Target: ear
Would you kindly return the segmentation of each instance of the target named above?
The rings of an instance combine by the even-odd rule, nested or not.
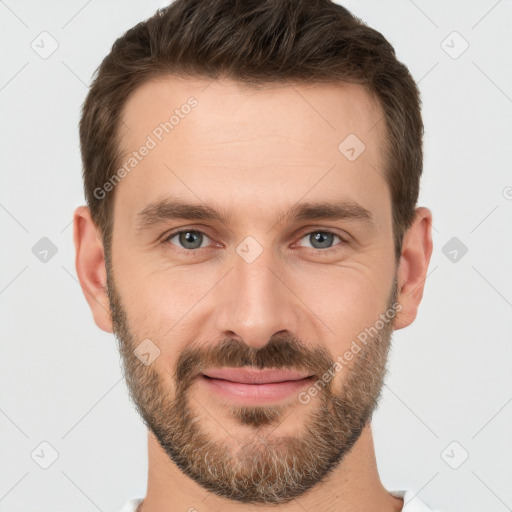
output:
[[[106,269],[103,243],[98,229],[92,219],[89,208],[82,206],[75,210],[73,219],[74,231],[74,242],[76,254],[75,265],[77,274],[82,290],[92,312],[95,322],[99,328],[107,332],[113,332],[106,282]]]
[[[415,219],[410,227],[404,234],[401,253],[397,275],[398,285],[398,295],[397,299],[403,308],[397,314],[394,324],[395,329],[400,329],[411,324],[416,317],[418,308],[423,295],[424,286],[433,246],[432,241],[432,215],[429,209],[421,207],[416,209]]]

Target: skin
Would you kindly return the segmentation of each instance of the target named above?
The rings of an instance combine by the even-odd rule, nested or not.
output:
[[[350,348],[350,343],[385,311],[396,278],[400,310],[392,327],[399,330],[414,322],[422,295],[432,247],[430,210],[417,207],[415,221],[405,234],[398,266],[394,256],[391,199],[384,176],[382,148],[386,130],[382,111],[361,86],[332,84],[313,85],[279,85],[260,90],[245,88],[231,81],[161,77],[141,85],[126,102],[120,134],[125,155],[138,149],[159,124],[192,95],[199,103],[115,188],[111,283],[122,302],[134,345],[150,338],[161,352],[150,367],[173,397],[177,386],[172,376],[180,357],[193,340],[203,350],[231,337],[256,350],[264,348],[271,336],[285,331],[297,336],[310,350],[323,349],[333,360]],[[282,504],[244,504],[242,509],[293,511],[313,510],[353,512],[366,510],[401,511],[403,501],[391,496],[380,482],[369,421],[350,450],[328,476],[305,493]],[[241,504],[206,490],[176,466],[150,430],[148,436],[149,476],[143,512],[196,509],[203,512],[240,510]],[[107,286],[107,272],[102,238],[86,207],[75,210],[74,229],[77,274],[97,325],[106,332],[116,331]],[[213,440],[226,442],[226,451],[233,455],[242,442],[254,433],[255,427],[239,423],[226,402],[194,382],[188,392],[190,406],[198,414],[202,428]],[[228,221],[171,220],[137,230],[137,214],[149,204],[170,194],[192,203],[214,206],[229,214]],[[299,202],[339,201],[356,202],[371,213],[373,223],[359,219],[291,221],[277,215]],[[294,400],[270,430],[257,429],[265,440],[301,436],[309,414],[321,405],[318,396],[305,406]],[[178,238],[164,239],[180,228],[199,230],[207,235],[197,255],[184,254]],[[355,161],[349,161],[337,147],[351,132],[364,142],[366,149]],[[346,238],[346,243],[335,237],[328,255],[313,247],[309,234],[327,230]],[[250,265],[235,250],[248,235],[255,239],[263,251]],[[337,372],[331,383],[333,392],[341,394],[351,370]]]

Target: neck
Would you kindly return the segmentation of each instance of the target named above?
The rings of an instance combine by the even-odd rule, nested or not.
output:
[[[306,510],[321,510],[325,512],[354,512],[364,510],[377,510],[381,512],[398,512],[402,510],[404,500],[391,496],[383,486],[378,475],[371,426],[367,425],[356,443],[340,464],[329,474],[327,478],[307,492],[288,503],[280,505],[243,504],[243,509],[247,512],[255,511],[262,512],[302,512]],[[197,512],[212,512],[220,510],[224,512],[236,512],[240,510],[240,503],[216,495],[204,489],[180,471],[161,447],[150,431],[148,438],[148,478],[147,495],[141,508],[142,512],[174,512],[178,511]]]

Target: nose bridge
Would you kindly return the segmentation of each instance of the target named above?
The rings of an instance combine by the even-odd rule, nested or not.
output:
[[[296,333],[297,312],[292,295],[279,276],[279,263],[274,257],[271,250],[258,247],[253,239],[239,245],[233,258],[233,268],[228,277],[221,285],[217,315],[217,328],[222,336],[237,334],[248,346],[261,347],[267,344],[272,335],[285,329]]]

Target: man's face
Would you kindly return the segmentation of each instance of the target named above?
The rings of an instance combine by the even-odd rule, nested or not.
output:
[[[129,388],[136,405],[161,446],[185,474],[216,494],[243,502],[286,503],[321,481],[344,458],[370,419],[381,390],[393,324],[391,312],[396,297],[391,200],[383,169],[384,122],[382,112],[361,87],[344,85],[282,86],[261,90],[245,89],[233,82],[161,78],[140,86],[126,104],[120,133],[125,161],[144,144],[152,147],[115,188],[113,243],[107,282],[114,329],[119,339]],[[217,369],[238,368],[296,370],[295,381],[278,384],[235,384],[206,376]],[[205,218],[180,210],[181,218],[165,201],[214,208],[222,218]],[[309,207],[327,203],[341,207],[342,215],[314,214],[314,208],[298,209],[307,202]],[[172,129],[160,127],[178,110]],[[198,102],[191,108],[182,108],[191,96]]]

